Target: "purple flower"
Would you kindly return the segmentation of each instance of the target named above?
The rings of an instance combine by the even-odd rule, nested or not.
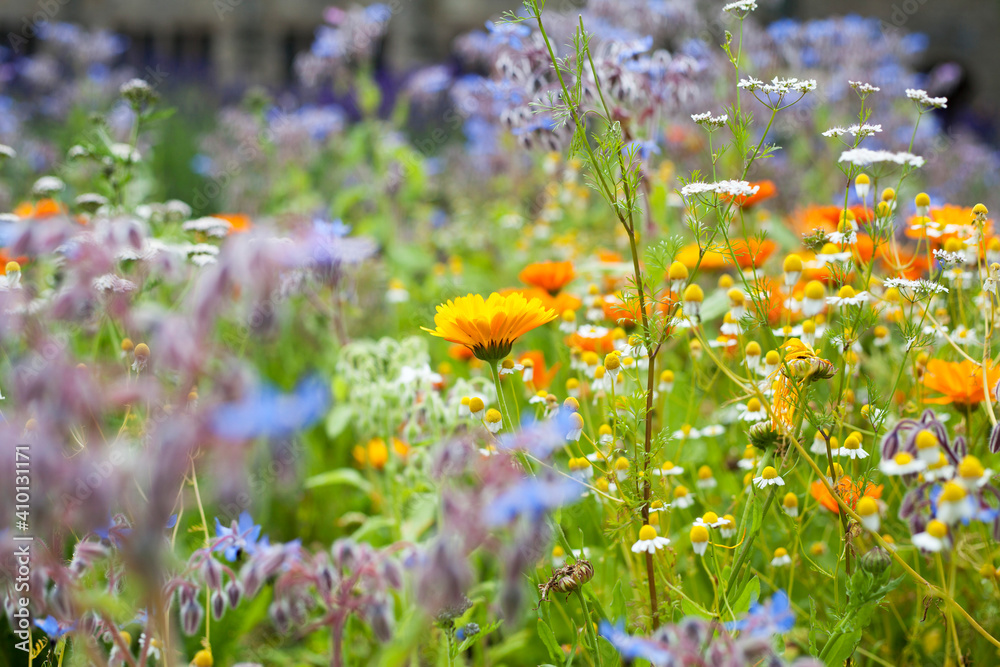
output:
[[[747,616],[743,619],[727,623],[726,627],[730,630],[738,630],[751,636],[768,638],[775,634],[781,634],[787,632],[794,626],[795,618],[794,612],[791,610],[788,595],[782,590],[778,590],[766,604],[753,603]]]
[[[263,385],[251,389],[238,401],[220,405],[211,419],[212,428],[219,437],[231,440],[241,440],[259,437],[277,437],[288,436],[313,424],[324,415],[329,404],[330,394],[325,382],[321,378],[313,376],[301,382],[291,394],[282,394],[271,386]]]
[[[217,516],[215,519],[216,535],[220,540],[213,549],[213,551],[224,550],[225,559],[233,563],[238,557],[241,551],[251,555],[256,552],[257,548],[269,546],[268,537],[260,538],[261,526],[255,525],[249,513],[244,511],[240,514],[238,523],[234,521],[230,527],[224,529]]]

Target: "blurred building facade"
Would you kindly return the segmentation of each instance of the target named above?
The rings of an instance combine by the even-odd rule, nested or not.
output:
[[[0,45],[30,52],[37,26],[46,21],[78,23],[91,28],[106,28],[129,38],[128,60],[140,69],[158,65],[177,73],[208,79],[221,86],[238,86],[253,83],[279,85],[290,81],[295,54],[309,48],[317,26],[323,21],[323,12],[329,5],[348,5],[336,0],[0,0]],[[384,56],[392,67],[404,70],[419,64],[444,59],[454,36],[482,25],[485,20],[513,6],[512,0],[386,0],[393,12]]]
[[[280,86],[291,81],[295,54],[309,48],[327,6],[352,4],[341,0],[0,0],[0,45],[30,51],[36,27],[43,21],[70,22],[113,30],[129,38],[128,60],[139,69],[161,66],[173,74],[206,80],[225,89],[255,83]],[[924,64],[956,63],[961,71],[960,89],[934,91],[955,98],[956,104],[989,114],[1000,105],[1000,79],[991,56],[995,35],[1000,34],[1000,1],[990,0],[761,0],[761,18],[791,17],[805,19],[852,13],[878,18],[886,29],[924,32],[931,38]],[[453,38],[469,29],[481,28],[485,20],[520,6],[519,0],[383,0],[393,11],[383,62],[398,72],[446,58]]]

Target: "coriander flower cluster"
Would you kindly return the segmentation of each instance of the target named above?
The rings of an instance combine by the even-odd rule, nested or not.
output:
[[[739,180],[726,180],[713,183],[699,182],[693,182],[686,185],[681,189],[681,193],[685,198],[711,192],[732,197],[748,197],[756,194],[760,186],[756,185],[751,186],[750,182]]]
[[[869,166],[873,164],[887,162],[914,167],[922,167],[925,162],[924,158],[905,151],[896,152],[885,150],[874,150],[863,148],[856,148],[842,152],[838,162],[848,162],[857,166]]]

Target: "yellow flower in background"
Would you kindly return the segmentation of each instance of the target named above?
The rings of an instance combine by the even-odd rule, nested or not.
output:
[[[435,330],[422,328],[433,335],[466,347],[478,358],[487,361],[497,361],[508,355],[514,342],[522,335],[557,318],[556,312],[546,307],[537,299],[529,300],[519,293],[503,295],[494,292],[486,300],[480,295],[470,294],[439,305],[435,317]]]

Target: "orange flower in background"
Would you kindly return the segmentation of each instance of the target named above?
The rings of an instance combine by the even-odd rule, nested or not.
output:
[[[572,262],[561,262],[547,261],[529,264],[519,273],[519,279],[526,284],[543,290],[553,296],[557,294],[576,277]]]
[[[958,232],[972,223],[975,217],[971,208],[951,205],[946,204],[939,208],[931,209],[929,228],[935,231],[937,235],[931,234],[929,239],[933,245],[941,246],[949,239],[958,237]],[[912,216],[907,222],[905,233],[910,238],[919,239],[927,237],[928,226],[916,216]],[[985,224],[985,236],[992,235],[992,220],[987,220]]]
[[[588,330],[585,328],[580,331],[569,335],[566,339],[566,343],[571,349],[575,348],[585,351],[592,351],[601,354],[606,354],[610,352],[614,349],[614,343],[613,332],[594,327],[592,330],[595,334],[602,332],[601,335],[588,335]]]
[[[15,261],[23,268],[29,262],[29,258],[25,256],[11,257],[6,253],[4,249],[0,248],[0,275],[6,275],[6,266],[11,260]]]
[[[516,292],[522,294],[527,300],[536,299],[546,307],[561,315],[564,311],[569,310],[576,311],[582,306],[582,302],[578,297],[566,292],[561,292],[553,296],[548,292],[538,287],[526,289],[514,289],[502,291],[503,295]]]
[[[773,253],[777,245],[769,239],[760,240],[752,237],[748,242],[740,239],[731,241],[732,252],[727,248],[720,251],[712,250],[705,253],[699,268],[703,270],[718,270],[733,266],[733,254],[737,264],[741,268],[760,267]],[[689,269],[693,270],[698,263],[699,249],[698,244],[689,244],[681,249],[675,259],[683,264]]]
[[[834,487],[837,494],[849,508],[855,509],[858,501],[862,496],[867,496],[877,500],[882,496],[883,485],[875,486],[872,482],[867,482],[862,494],[860,482],[854,483],[849,476],[843,476]],[[835,514],[839,514],[839,506],[827,487],[819,480],[812,482],[809,493],[824,507]]]
[[[860,260],[864,265],[870,262],[874,254],[874,243],[869,235],[858,233],[857,240],[852,249],[855,257]],[[879,252],[881,255],[882,249],[880,246]]]
[[[630,326],[641,320],[641,316],[638,298],[632,298],[627,302],[617,294],[613,300],[605,300],[603,303],[603,309],[605,318],[621,326]],[[646,302],[646,307],[647,315],[652,312],[651,303]]]
[[[234,213],[217,213],[212,216],[218,218],[225,220],[230,223],[231,228],[229,233],[233,233],[244,232],[248,230],[252,227],[252,223],[250,217],[244,214]]]
[[[983,401],[985,397],[983,387],[983,372],[980,365],[967,360],[959,362],[949,362],[939,359],[933,359],[928,362],[922,381],[923,386],[944,395],[923,399],[930,404],[956,404],[961,407],[970,407]],[[1000,367],[992,367],[988,369],[986,383],[987,387],[991,392],[1000,379]]]
[[[363,444],[356,445],[352,451],[352,455],[359,466],[369,465],[378,470],[382,470],[388,461],[390,450],[383,438],[376,437]],[[406,442],[393,436],[392,441],[392,450],[400,459],[405,460],[409,454],[410,448]]]
[[[763,180],[749,183],[751,187],[758,186],[757,192],[749,196],[740,195],[735,198],[736,204],[743,208],[748,208],[760,202],[771,198],[775,196],[777,191],[774,182],[770,180]]]
[[[893,275],[897,274],[906,279],[913,280],[926,275],[929,266],[926,253],[915,254],[912,250],[906,248],[898,247],[895,251],[887,249],[878,253],[882,263],[888,272]]]
[[[13,213],[22,219],[42,219],[65,213],[67,209],[59,202],[50,198],[44,198],[37,201],[34,205],[29,202],[22,202],[14,209]]]
[[[806,234],[816,229],[832,232],[836,231],[840,218],[842,208],[834,205],[811,205],[795,212],[789,219],[789,224],[798,235]],[[854,206],[849,209],[854,216],[857,223],[863,224],[873,220],[873,210],[860,206]]]
[[[619,253],[610,250],[600,249],[597,253],[599,261],[603,263],[619,263],[624,261],[623,257]]]

